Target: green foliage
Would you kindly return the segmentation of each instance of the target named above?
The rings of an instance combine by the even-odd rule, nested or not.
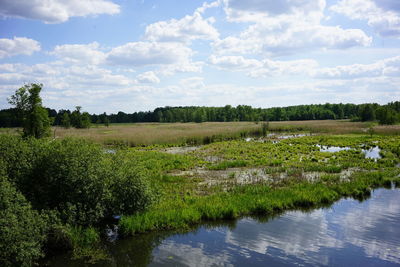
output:
[[[66,111],[63,115],[62,120],[62,126],[67,129],[71,127],[71,121],[67,112]]]
[[[212,165],[208,168],[211,170],[224,170],[230,168],[240,167],[244,167],[247,166],[248,163],[246,161],[242,160],[236,160],[232,161],[223,161],[214,165]]]
[[[108,214],[116,215],[121,214],[133,214],[137,212],[145,210],[154,200],[153,196],[154,194],[152,190],[148,179],[143,179],[143,177],[149,177],[148,172],[143,168],[130,163],[129,157],[123,156],[120,154],[115,156],[114,160],[111,162],[112,166],[108,181],[110,185],[111,198],[108,209]]]
[[[0,266],[30,266],[34,261],[43,256],[42,247],[45,240],[46,222],[39,214],[38,212],[32,209],[30,204],[21,193],[17,191],[15,187],[11,184],[2,173],[0,176],[0,260]]]
[[[381,106],[383,107],[378,108],[376,112],[376,116],[380,124],[385,125],[391,125],[396,123],[400,121],[400,114],[390,107],[386,106]]]
[[[63,221],[72,224],[88,225],[96,223],[100,218],[104,217],[108,195],[108,191],[105,174],[105,168],[102,149],[98,146],[82,140],[68,139],[63,139],[65,140],[42,143],[42,151],[34,166],[28,180],[25,194],[35,207],[39,209],[54,209],[58,210]]]
[[[359,111],[359,116],[362,122],[363,121],[371,121],[375,120],[376,116],[375,115],[375,110],[373,105],[371,104],[364,104],[360,106]]]
[[[40,141],[32,139],[24,140],[16,136],[0,135],[0,159],[4,160],[4,169],[10,178],[32,204],[35,209],[42,210],[56,210],[63,222],[75,225],[93,225],[106,216],[118,214],[128,214],[143,210],[149,205],[153,199],[146,172],[139,168],[135,162],[130,161],[123,155],[107,155],[100,146],[86,141],[77,139],[51,140]]]
[[[79,106],[77,106],[75,112],[74,110],[71,114],[71,125],[75,127],[76,128],[90,128],[91,124],[90,114],[86,112],[81,113],[81,107]]]
[[[80,226],[72,226],[68,228],[66,233],[73,249],[72,253],[72,257],[76,259],[84,258],[89,263],[93,263],[99,260],[107,259],[107,256],[103,249],[100,246],[100,237],[99,233],[96,229],[92,227],[84,228]]]
[[[42,106],[42,101],[39,95],[42,88],[42,84],[27,84],[17,90],[14,95],[9,98],[9,103],[15,106],[23,123],[23,132],[25,137],[32,136],[36,138],[40,138],[45,137],[50,135],[50,126],[51,120],[49,119],[47,110]]]
[[[267,121],[268,122],[263,122],[262,125],[262,135],[264,138],[267,134],[267,132],[269,128],[269,122]]]

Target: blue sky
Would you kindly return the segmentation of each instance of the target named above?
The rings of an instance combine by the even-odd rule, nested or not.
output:
[[[209,1],[162,0],[1,0],[0,5],[0,108],[8,108],[7,97],[25,83],[38,82],[44,85],[42,95],[44,105],[56,109],[73,109],[78,105],[92,113],[125,111],[129,112],[150,110],[160,106],[217,106],[245,104],[255,107],[268,107],[320,103],[353,103],[376,102],[381,104],[400,99],[400,0],[225,0]]]

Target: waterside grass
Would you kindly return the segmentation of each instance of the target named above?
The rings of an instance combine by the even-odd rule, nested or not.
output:
[[[368,195],[373,188],[392,185],[390,183],[400,184],[400,168],[394,166],[399,163],[400,139],[395,136],[391,137],[351,134],[349,135],[338,135],[310,136],[281,140],[277,143],[267,139],[262,142],[239,140],[219,142],[203,146],[196,150],[188,152],[184,155],[175,155],[171,158],[164,158],[165,166],[172,166],[168,161],[174,161],[178,163],[153,178],[162,193],[158,202],[147,211],[128,216],[123,216],[119,224],[121,235],[131,235],[155,230],[176,229],[185,229],[202,222],[224,219],[232,219],[249,215],[271,215],[281,211],[300,208],[308,208],[330,204],[342,197],[362,198]],[[238,174],[252,167],[263,172],[265,179],[245,183],[237,181]],[[366,158],[361,149],[379,146],[382,150],[379,159]],[[350,149],[334,153],[321,151],[317,145],[345,147]],[[157,151],[141,151],[141,153],[162,153],[162,149]],[[147,168],[155,173],[155,163]],[[315,174],[313,179],[307,179],[307,173]],[[136,154],[139,150],[130,150],[126,154]],[[226,173],[224,177],[216,175],[207,177],[211,174]],[[207,160],[211,157],[218,160]],[[210,183],[210,179],[216,179]]]
[[[233,188],[231,191],[204,197],[192,197],[188,196],[181,199],[161,204],[156,208],[147,212],[131,216],[124,216],[120,223],[120,227],[122,235],[131,235],[155,230],[176,229],[188,228],[203,221],[212,220],[232,219],[247,215],[264,215],[273,214],[280,211],[299,208],[306,208],[315,207],[322,204],[330,204],[344,196],[353,197],[361,199],[369,194],[371,189],[376,187],[388,185],[392,182],[400,183],[400,178],[393,176],[395,173],[387,172],[385,173],[375,172],[358,175],[348,182],[330,184],[326,182],[310,183],[305,182],[292,184],[281,188],[273,188],[263,185],[250,185]]]

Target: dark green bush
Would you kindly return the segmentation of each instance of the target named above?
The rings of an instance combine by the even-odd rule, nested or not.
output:
[[[25,140],[18,136],[8,135],[2,134],[0,137],[0,160],[2,160],[4,164],[4,168],[5,172],[10,180],[14,183],[18,184],[18,186],[22,185],[24,179],[28,176],[32,169],[34,164],[36,155],[35,150],[38,146],[39,141],[29,139]]]
[[[144,209],[151,203],[152,195],[146,172],[138,168],[135,160],[122,153],[118,155],[106,154],[101,146],[81,139],[46,140],[24,139],[20,137],[7,135],[0,135],[0,160],[5,161],[5,171],[9,178],[31,203],[34,209],[41,210],[54,210],[63,223],[86,226],[97,224],[103,217],[119,214],[130,214]]]
[[[150,205],[153,199],[153,194],[148,179],[144,179],[149,176],[145,169],[136,166],[134,162],[131,162],[129,158],[125,155],[116,155],[112,162],[113,167],[109,176],[109,180],[112,198],[110,204],[108,213],[113,215],[128,214],[132,214],[139,211],[142,211]]]
[[[45,240],[45,234],[47,227],[46,222],[37,211],[32,210],[31,206],[25,198],[8,180],[5,176],[0,174],[0,266],[30,266],[36,260],[42,256],[42,247]]]
[[[90,225],[95,223],[105,215],[106,204],[109,198],[109,193],[106,175],[104,160],[104,153],[101,147],[86,141],[77,139],[65,139],[62,140],[43,142],[42,147],[41,155],[36,161],[29,177],[29,191],[25,192],[28,198],[36,209],[44,209],[57,210],[62,220],[67,223],[83,225]]]

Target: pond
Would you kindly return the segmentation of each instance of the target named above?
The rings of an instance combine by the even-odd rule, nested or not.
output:
[[[381,154],[380,156],[381,149],[377,146],[367,149],[363,149],[361,150],[365,157],[365,158],[372,159],[376,161],[379,159],[381,159]],[[329,152],[333,153],[343,151],[351,150],[353,148],[349,147],[343,147],[329,146],[317,145],[318,149],[319,147],[320,152]]]
[[[176,234],[165,232],[152,233],[107,243],[111,257],[110,261],[101,263],[97,266],[254,266],[306,266],[310,265],[329,266],[398,266],[400,262],[400,189],[377,189],[372,194],[370,198],[362,202],[352,199],[342,199],[328,208],[321,208],[308,211],[289,211],[273,218],[245,218],[235,221],[222,222],[212,225],[204,225],[191,232]],[[69,261],[65,255],[52,259],[50,266],[82,266],[82,263]]]

